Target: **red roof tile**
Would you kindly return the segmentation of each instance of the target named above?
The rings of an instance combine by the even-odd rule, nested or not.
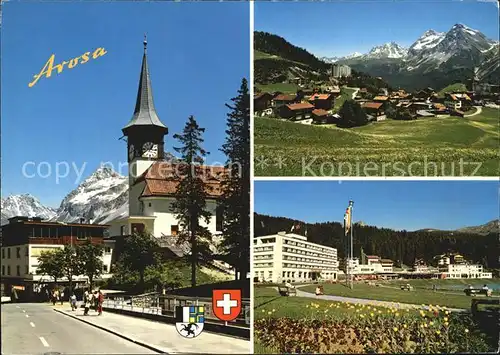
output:
[[[291,101],[295,100],[296,97],[291,95],[281,94],[280,94],[273,98],[273,100],[278,101]]]
[[[362,103],[362,107],[365,108],[379,109],[383,104],[384,103],[368,102],[364,102],[366,103]]]
[[[313,105],[309,103],[297,103],[293,104],[290,104],[286,105],[288,109],[289,109],[293,111],[295,110],[308,109],[314,108],[314,105]]]
[[[379,101],[385,101],[389,99],[387,98],[389,97],[385,96],[380,95],[380,96],[373,97],[375,98],[372,100]]]
[[[312,111],[312,114],[316,116],[324,116],[328,115],[328,112],[326,110],[320,109],[316,109]]]
[[[327,100],[329,99],[331,95],[329,94],[315,94],[310,97],[310,100]]]

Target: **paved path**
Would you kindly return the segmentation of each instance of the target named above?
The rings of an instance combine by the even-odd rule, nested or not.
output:
[[[140,344],[146,344],[161,352],[170,353],[207,353],[207,352],[220,354],[227,353],[240,353],[238,354],[250,353],[250,341],[204,331],[194,339],[188,339],[179,335],[174,325],[144,319],[136,317],[129,316],[106,312],[99,316],[93,311],[89,311],[89,316],[83,316],[83,311],[81,308],[73,312],[66,307],[66,309],[58,309],[66,315],[58,313],[61,316],[69,319],[75,318],[80,320],[82,324],[89,323],[95,326],[103,328]]]
[[[61,314],[54,311],[52,305],[41,304],[12,303],[1,305],[1,322],[2,332],[1,336],[2,354],[87,354],[155,354],[153,351],[91,326]],[[66,308],[68,306],[58,306]]]
[[[309,298],[326,300],[340,302],[348,302],[358,304],[366,304],[379,306],[386,307],[393,307],[401,309],[419,307],[417,308],[428,309],[428,306],[417,305],[413,304],[400,303],[367,299],[346,297],[341,296],[327,295],[323,295],[317,296],[313,293],[305,292],[297,288],[297,296]],[[462,312],[467,310],[459,309],[447,308],[448,310],[456,312]]]
[[[476,112],[472,113],[474,114],[465,115],[464,117],[470,117],[480,114],[482,111],[482,107],[480,106],[473,106],[476,108]]]

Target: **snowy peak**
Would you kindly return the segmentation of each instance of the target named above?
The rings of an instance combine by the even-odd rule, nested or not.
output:
[[[128,178],[117,173],[109,167],[104,166],[98,169],[86,179],[74,190],[67,195],[63,200],[57,212],[56,220],[70,222],[75,222],[82,218],[98,223],[113,211],[118,209],[128,202]]]
[[[376,46],[371,49],[369,53],[364,56],[368,59],[394,58],[403,58],[408,54],[408,49],[401,46],[394,42],[389,42],[391,43],[386,43],[380,46]]]
[[[8,219],[16,216],[39,217],[43,219],[51,219],[55,217],[56,213],[54,209],[45,206],[35,197],[29,194],[22,194],[18,195],[12,195],[0,200],[1,208],[1,225],[8,223]]]
[[[416,52],[432,48],[439,44],[443,39],[445,37],[446,33],[441,32],[437,32],[431,29],[427,31],[416,41],[412,45],[409,49],[409,53],[416,53]]]

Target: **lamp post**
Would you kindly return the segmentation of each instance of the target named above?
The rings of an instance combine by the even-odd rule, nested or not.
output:
[[[349,219],[350,225],[350,257],[351,263],[350,268],[351,266],[350,277],[350,288],[353,289],[353,275],[352,268],[354,263],[353,246],[353,225],[352,220],[353,222],[352,213],[354,201],[350,200],[349,202],[350,216],[350,221]]]

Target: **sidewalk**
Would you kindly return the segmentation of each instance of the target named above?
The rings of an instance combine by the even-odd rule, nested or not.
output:
[[[168,353],[219,353],[223,354],[236,353],[250,353],[250,341],[247,341],[232,337],[224,336],[204,331],[197,337],[192,339],[188,339],[179,335],[174,325],[167,324],[143,319],[106,312],[99,316],[91,309],[88,316],[83,316],[83,309],[80,308],[75,311],[71,311],[70,307],[66,303],[66,307],[60,307],[54,308],[54,310],[65,315],[112,333],[121,337],[159,352]]]

